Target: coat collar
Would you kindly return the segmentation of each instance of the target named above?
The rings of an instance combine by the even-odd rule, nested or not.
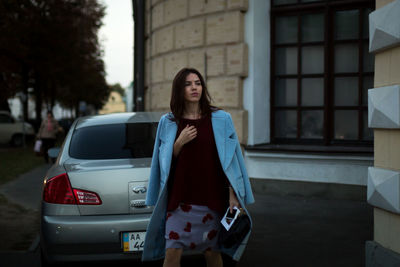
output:
[[[167,122],[165,128],[165,136],[161,136],[165,138],[164,142],[165,141],[169,141],[173,143],[174,143],[176,137],[177,129],[177,125],[175,122],[171,120],[167,117]],[[172,114],[172,112],[170,116],[174,116]]]
[[[218,153],[223,169],[226,170],[229,165],[231,161],[236,148],[234,131],[232,128],[225,112],[216,111],[212,113],[212,124],[214,135],[215,140]]]

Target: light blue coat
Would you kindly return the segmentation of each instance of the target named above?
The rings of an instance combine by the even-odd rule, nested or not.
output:
[[[152,217],[148,226],[142,257],[142,261],[155,260],[165,257],[165,223],[167,203],[167,182],[169,175],[171,164],[174,144],[177,132],[177,124],[170,119],[173,115],[170,113],[162,116],[158,125],[151,166],[151,170],[146,201],[146,205],[155,205]],[[212,124],[214,136],[220,161],[224,171],[239,200],[241,206],[244,208],[246,204],[254,203],[254,199],[244,162],[241,150],[230,114],[222,110],[219,110],[212,113]],[[239,247],[230,249],[224,249],[223,252],[231,256],[234,260],[239,260],[244,250],[250,234],[250,232]],[[204,188],[205,192],[208,189]]]

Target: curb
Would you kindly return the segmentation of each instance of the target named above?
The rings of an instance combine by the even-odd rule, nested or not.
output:
[[[28,252],[34,252],[39,248],[40,240],[40,236],[38,233],[35,238],[32,242],[32,243],[27,251]]]

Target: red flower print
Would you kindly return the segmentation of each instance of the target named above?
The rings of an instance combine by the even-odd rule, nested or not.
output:
[[[209,240],[212,240],[217,234],[217,230],[213,229],[215,230],[211,230],[208,234],[207,236]]]
[[[192,226],[190,222],[187,222],[186,227],[184,229],[185,232],[191,232],[191,226]]]
[[[208,213],[203,217],[202,222],[205,223],[208,221],[206,220],[213,220],[213,216],[209,213]]]
[[[192,206],[187,204],[181,204],[180,206],[183,211],[185,212],[189,212],[192,208]]]
[[[177,233],[173,231],[172,230],[169,234],[169,238],[174,240],[178,240],[180,238],[178,233]]]
[[[196,244],[192,242],[190,245],[190,249],[192,249],[192,250],[196,248]]]
[[[173,215],[171,213],[167,213],[166,218],[167,221],[169,218],[170,217]]]

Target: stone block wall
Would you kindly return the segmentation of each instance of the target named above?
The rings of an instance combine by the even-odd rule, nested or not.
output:
[[[183,67],[192,67],[197,69],[203,74],[213,101],[212,104],[224,109],[231,113],[240,142],[245,145],[247,138],[247,113],[243,108],[243,79],[247,76],[248,68],[248,57],[247,46],[244,42],[244,15],[248,6],[248,0],[146,0],[146,22],[145,59],[145,109],[149,111],[169,111],[169,105],[172,81],[176,73]]]
[[[376,10],[370,16],[370,52],[375,53],[375,67],[374,88],[369,90],[369,127],[374,128],[374,167],[370,167],[368,182],[368,202],[374,206],[374,242],[378,243],[382,250],[387,252],[384,257],[378,252],[376,244],[367,254],[366,266],[400,266],[400,179],[400,123],[399,118],[400,92],[400,34],[390,29],[400,27],[400,19],[398,15],[400,11],[400,0],[376,0]],[[397,263],[389,265],[389,260]]]

